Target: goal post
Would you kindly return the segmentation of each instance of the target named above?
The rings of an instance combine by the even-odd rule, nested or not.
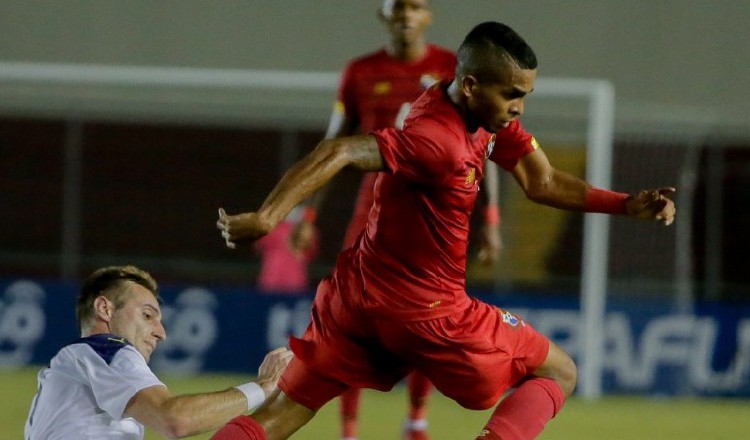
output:
[[[579,392],[586,400],[595,400],[602,395],[602,381],[604,346],[604,325],[606,309],[609,245],[609,215],[586,214],[584,224],[581,284],[581,305],[583,350],[580,362]],[[610,188],[612,179],[612,155],[614,135],[615,92],[611,83],[601,80],[581,81],[560,79],[550,81],[549,90],[551,95],[553,90],[562,95],[566,91],[588,99],[588,118],[586,156],[586,179],[590,184],[604,188]]]
[[[580,289],[580,325],[582,345],[579,369],[578,393],[586,400],[597,400],[602,394],[603,361],[605,346],[604,332],[606,311],[609,250],[609,215],[587,214],[584,216]],[[595,187],[610,188],[612,180],[612,155],[614,138],[615,90],[610,81],[598,79],[558,78],[537,78],[534,94],[540,97],[558,99],[572,99],[584,101],[587,107],[585,144],[586,154],[586,180]]]

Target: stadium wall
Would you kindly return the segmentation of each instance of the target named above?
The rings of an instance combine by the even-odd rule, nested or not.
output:
[[[618,94],[617,121],[634,125],[654,121],[662,123],[685,118],[696,124],[713,123],[747,126],[750,118],[750,83],[745,80],[750,74],[750,48],[741,37],[750,18],[750,3],[737,0],[667,0],[655,1],[581,0],[574,2],[539,0],[520,2],[488,0],[461,0],[459,9],[455,0],[431,0],[435,24],[427,31],[431,40],[453,49],[474,24],[488,20],[503,20],[518,29],[532,44],[539,56],[541,76],[606,78],[613,82]],[[182,1],[178,4],[142,1],[63,2],[44,0],[31,2],[17,1],[0,2],[0,60],[57,63],[321,71],[338,71],[347,59],[380,46],[387,35],[375,15],[380,0],[358,1],[345,0],[217,1],[209,5],[199,0]]]
[[[651,300],[634,303],[615,301],[610,304],[604,329],[606,345],[603,388],[606,393],[638,393],[676,395],[750,396],[750,306],[731,307],[724,304],[706,303],[699,305],[694,315],[675,314],[668,303]],[[267,350],[286,344],[288,336],[302,334],[309,321],[312,296],[263,295],[250,288],[215,285],[161,285],[164,300],[163,315],[169,337],[152,356],[151,366],[160,372],[190,375],[206,372],[232,372],[253,374]],[[28,365],[44,365],[64,345],[78,338],[74,314],[77,284],[48,279],[5,279],[0,281],[0,369],[9,370]],[[582,350],[582,335],[577,301],[573,299],[528,297],[521,291],[504,297],[473,292],[485,300],[518,314],[578,359]],[[522,325],[509,316],[509,325]]]

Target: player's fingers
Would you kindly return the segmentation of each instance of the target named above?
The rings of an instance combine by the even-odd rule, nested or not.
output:
[[[292,357],[293,357],[293,353],[291,351],[287,353],[284,353],[280,359],[278,360],[279,368],[282,370],[286,369],[286,368],[291,361]]]
[[[220,208],[218,209],[219,219],[222,220],[226,220],[228,216],[224,208]]]
[[[221,229],[225,229],[228,224],[227,214],[223,208],[219,208],[218,213],[219,217],[216,223],[217,228]]]
[[[673,223],[676,212],[674,205],[668,205],[658,214],[662,222],[667,226]]]
[[[673,204],[668,209],[668,214],[666,218],[665,225],[669,225],[672,224],[676,215],[676,210]]]
[[[676,188],[672,187],[662,187],[656,190],[660,195],[668,195],[676,192]]]
[[[648,208],[654,213],[656,218],[659,219],[668,203],[666,199],[658,198],[648,203]]]
[[[287,348],[282,346],[283,347],[278,347],[273,350],[269,352],[269,355],[276,355],[279,353],[283,353],[288,351],[288,349]]]

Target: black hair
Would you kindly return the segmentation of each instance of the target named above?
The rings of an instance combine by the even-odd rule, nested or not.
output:
[[[507,25],[496,22],[484,22],[474,27],[466,36],[458,50],[457,57],[456,77],[459,78],[465,75],[472,75],[481,80],[491,80],[506,72],[508,67],[517,67],[523,69],[537,69],[537,59],[535,53],[522,37]]]

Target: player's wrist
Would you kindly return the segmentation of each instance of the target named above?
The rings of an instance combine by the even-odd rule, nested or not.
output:
[[[496,226],[500,224],[500,211],[498,206],[494,204],[489,204],[485,209],[484,214],[485,224],[491,226]]]
[[[586,212],[613,214],[627,214],[627,201],[632,197],[626,193],[617,192],[599,188],[589,187],[586,192],[584,208]]]
[[[307,206],[303,209],[302,214],[302,219],[306,222],[310,224],[314,224],[316,221],[317,217],[317,213],[315,208],[311,206]]]
[[[249,382],[235,387],[235,388],[244,394],[247,400],[248,411],[252,411],[258,407],[264,402],[266,398],[266,394],[262,387],[258,383],[254,382]]]

